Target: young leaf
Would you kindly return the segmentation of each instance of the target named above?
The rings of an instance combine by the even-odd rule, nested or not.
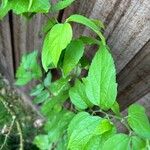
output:
[[[108,139],[104,144],[102,150],[128,150],[129,148],[130,137],[128,135],[122,134],[117,134],[113,136]]]
[[[36,136],[33,142],[38,148],[42,150],[46,150],[51,149],[52,145],[50,145],[48,137],[48,135],[39,135],[37,136]]]
[[[91,21],[93,21],[99,28],[99,30],[104,29],[105,29],[105,27],[103,23],[101,23],[103,22],[97,19],[91,19]]]
[[[84,112],[80,112],[82,113],[78,113],[71,121],[68,128],[68,134],[69,140],[68,145],[68,149],[74,150],[77,149],[84,150],[85,147],[92,138],[93,136],[100,135],[105,132],[108,131],[109,131],[110,128],[106,129],[108,127],[104,128],[98,128],[101,124],[103,119],[97,116],[90,116],[88,113]]]
[[[38,84],[33,90],[32,88],[30,95],[32,96],[36,96],[40,94],[44,88],[45,87],[41,84]]]
[[[146,116],[144,107],[141,107],[143,106],[136,104],[131,105],[128,109],[128,122],[130,126],[133,130],[135,133],[144,138],[150,139],[150,123],[147,116]]]
[[[49,71],[45,79],[44,80],[44,86],[47,87],[51,85],[52,77],[51,71],[50,73]]]
[[[120,108],[118,103],[116,102],[118,101],[115,101],[111,108],[112,111],[118,116],[120,116]]]
[[[15,85],[16,85],[20,86],[25,85],[32,80],[32,76],[31,72],[26,72],[23,68],[19,67],[17,70],[17,74],[16,75],[17,79],[15,83]]]
[[[87,108],[92,106],[92,105],[88,99],[85,92],[85,85],[78,80],[77,80],[75,84],[71,89],[70,87],[69,95],[73,104],[79,109],[83,110]]]
[[[51,143],[53,143],[54,141],[54,143],[58,141],[58,139],[63,138],[61,137],[65,134],[66,130],[66,127],[67,129],[68,125],[74,116],[74,113],[66,110],[62,110],[61,112],[57,113],[53,113],[53,115],[51,116],[49,116],[48,120],[45,125],[44,128],[45,132],[48,132],[48,136]]]
[[[69,80],[69,78],[59,78],[61,79],[54,81],[56,82],[52,82],[52,84],[51,84],[49,89],[50,89],[54,96],[57,96],[60,92],[68,90],[70,86],[68,82]]]
[[[114,63],[113,59],[111,55],[104,45],[101,42],[100,48],[97,52],[94,58],[90,67],[87,79],[86,89],[86,93],[89,100],[95,105],[99,106],[103,109],[106,110],[110,108],[114,103],[116,99],[117,93],[116,74]]]
[[[98,34],[102,41],[105,46],[106,43],[105,38],[104,37],[100,31],[99,30],[99,26],[96,25],[98,24],[96,24],[91,20],[81,15],[73,14],[75,15],[71,15],[66,21],[67,22],[76,22],[84,25],[90,28],[95,32]]]
[[[77,64],[82,56],[84,52],[84,46],[81,40],[73,40],[68,46],[66,49],[64,57],[63,66],[63,70],[64,76],[67,76]]]
[[[26,84],[33,79],[37,79],[41,77],[42,75],[41,69],[37,61],[38,52],[36,51],[34,51],[26,55],[23,55],[20,66],[19,67],[17,70],[16,77],[17,78],[16,85],[24,85]]]
[[[43,32],[46,33],[57,23],[55,19],[53,18],[49,19],[46,23],[46,25],[45,23],[42,29]]]
[[[69,6],[70,4],[71,6],[71,2],[72,3],[76,0],[62,0],[64,1],[60,1],[53,5],[52,4],[51,11],[54,12],[55,12],[63,9]]]
[[[52,62],[55,66],[56,67],[61,53],[63,49],[65,49],[70,42],[72,38],[72,29],[70,25],[71,24],[65,23],[63,24],[58,24],[54,25],[52,29],[49,31],[45,38],[44,43],[43,49],[42,52],[42,62],[43,66],[46,71],[48,70],[48,67],[51,63]]]
[[[37,104],[41,103],[48,99],[50,95],[48,91],[46,90],[44,90],[40,92],[33,100],[34,103]]]
[[[92,45],[93,44],[100,45],[100,41],[94,38],[85,36],[82,36],[78,39],[82,40],[82,42],[86,45]]]
[[[68,91],[63,92],[60,93],[56,96],[52,97],[52,98],[45,101],[41,108],[41,111],[43,115],[47,117],[52,116],[52,115],[61,111],[63,103],[66,101],[69,96],[68,93]]]

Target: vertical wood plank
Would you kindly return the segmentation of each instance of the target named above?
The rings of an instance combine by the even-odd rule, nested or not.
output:
[[[0,71],[4,76],[5,74],[5,76],[11,83],[13,82],[14,74],[13,61],[12,50],[11,39],[11,35],[9,21],[9,17],[7,16],[3,19],[4,20],[0,22]]]
[[[123,70],[119,73],[118,78],[118,86],[119,84],[118,90],[119,94],[118,95],[118,99],[121,105],[121,108],[124,109],[129,105],[133,103],[141,98],[145,95],[150,92],[150,84],[149,86],[150,80],[150,41],[148,41],[138,54],[131,60]]]
[[[78,5],[78,8],[74,10],[70,8],[70,11],[82,13],[82,15],[85,15],[90,17],[91,18],[95,18],[99,19],[103,21],[106,27],[104,34],[112,51],[116,63],[117,69],[118,74],[125,66],[134,56],[144,45],[150,38],[150,29],[149,31],[150,23],[150,1],[148,0],[98,0],[93,2],[89,1],[88,0],[86,5]],[[79,32],[76,28],[75,31],[77,30],[77,34],[92,35],[93,37],[93,33],[89,31],[90,30],[81,27]],[[85,14],[88,10],[88,9],[87,5],[90,6],[91,4],[92,3],[92,10],[90,7],[90,13]],[[68,14],[68,10],[66,13]]]

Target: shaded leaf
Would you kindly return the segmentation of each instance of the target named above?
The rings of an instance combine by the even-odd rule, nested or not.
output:
[[[39,149],[43,150],[47,150],[51,148],[51,146],[49,142],[48,135],[40,135],[36,136],[33,142]]]
[[[37,79],[41,77],[42,75],[41,68],[37,61],[38,52],[36,51],[34,51],[28,54],[24,55],[23,55],[20,66],[18,68],[16,74],[17,82],[16,80],[16,85],[24,85],[26,84],[33,79]]]
[[[70,87],[69,94],[69,95],[73,104],[79,109],[83,109],[82,110],[92,106],[92,105],[88,99],[85,92],[85,85],[78,80],[77,80],[75,84],[71,89]]]
[[[52,76],[51,72],[47,72],[49,73],[47,74],[45,79],[44,80],[44,86],[48,87],[49,86],[51,85],[52,77]]]
[[[41,84],[39,84],[34,88],[32,89],[30,94],[31,96],[35,96],[41,93],[44,88],[45,87]]]
[[[76,0],[62,0],[64,1],[60,1],[53,5],[52,4],[51,11],[54,12],[55,12],[63,9],[69,6],[70,5],[72,5],[70,4]]]
[[[58,96],[53,96],[53,97],[45,101],[41,108],[41,111],[43,115],[49,117],[47,116],[51,116],[57,112],[60,112],[62,109],[63,104],[67,99],[69,96],[67,91],[63,92],[62,92],[57,95]]]
[[[78,39],[82,40],[83,43],[87,45],[92,45],[93,44],[100,45],[100,41],[94,38],[85,36],[82,36]]]
[[[94,24],[96,23],[91,20],[81,15],[75,14],[73,15],[72,15],[65,21],[68,22],[76,22],[84,25],[88,27],[98,34],[101,39],[103,44],[105,45],[106,44],[105,39],[101,32],[99,30],[99,26],[96,25],[98,24]]]
[[[66,49],[63,62],[63,70],[64,76],[67,76],[78,63],[84,52],[84,46],[81,40],[73,40],[68,46]]]
[[[50,95],[48,91],[46,90],[44,90],[40,92],[33,100],[34,103],[38,104],[43,102],[48,99]]]

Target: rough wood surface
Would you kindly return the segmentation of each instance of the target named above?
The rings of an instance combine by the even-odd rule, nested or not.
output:
[[[129,105],[133,103],[141,98],[150,92],[150,53],[150,41],[148,41],[145,45],[140,51],[127,65],[119,74],[118,77],[118,82],[119,88],[118,86],[119,92],[118,99],[121,105],[121,108],[124,109]]]
[[[11,36],[10,29],[9,20],[8,22],[9,17],[7,15],[2,22],[1,20],[0,23],[0,72],[4,75],[5,75],[7,79],[8,79],[12,82],[14,77],[13,62],[11,42]]]
[[[85,1],[81,2],[82,1],[77,0],[76,5],[74,5],[68,10],[64,13],[70,14],[70,12],[74,12],[72,13],[78,12],[91,18],[95,18],[99,19],[103,21],[106,27],[104,34],[112,51],[114,58],[116,62],[117,70],[117,72],[120,72],[125,66],[134,56],[144,45],[150,38],[150,5],[150,1],[148,0],[109,0]],[[88,29],[82,28],[77,29],[77,27],[75,27],[76,34],[92,35],[91,34],[91,33]],[[79,3],[82,3],[80,6]],[[86,3],[85,5],[84,2]]]

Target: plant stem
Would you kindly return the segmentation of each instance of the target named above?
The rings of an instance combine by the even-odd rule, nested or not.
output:
[[[117,116],[115,115],[109,114],[104,111],[100,109],[101,110],[97,110],[95,111],[91,110],[92,112],[92,114],[97,113],[101,113],[105,115],[107,119],[108,118],[110,121],[110,117],[113,118],[117,119],[118,120],[128,129],[129,133],[130,136],[132,133],[132,131],[129,126],[126,122],[126,118]]]

